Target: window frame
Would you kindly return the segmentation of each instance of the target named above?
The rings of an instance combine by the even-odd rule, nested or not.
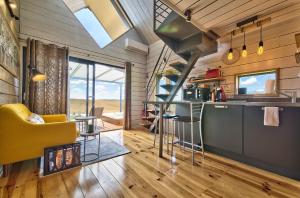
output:
[[[276,90],[279,90],[280,88],[279,78],[280,79],[279,73],[279,69],[277,68],[274,69],[262,70],[251,72],[247,72],[236,74],[235,75],[235,88],[234,92],[236,96],[252,96],[263,97],[277,97],[280,95],[277,93],[269,94],[263,93],[265,94],[238,94],[238,90],[240,87],[239,82],[239,78],[242,77],[249,76],[253,76],[261,74],[264,74],[275,73],[275,78],[276,76],[275,82],[275,86]]]

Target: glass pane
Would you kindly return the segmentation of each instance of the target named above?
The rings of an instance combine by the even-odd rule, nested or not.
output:
[[[102,48],[106,46],[121,36],[128,31],[131,27],[130,23],[124,12],[126,12],[119,6],[121,6],[118,1],[106,0],[63,0],[66,6],[70,9],[86,30],[95,41],[100,48]]]
[[[97,80],[112,81],[116,81],[124,78],[124,72],[122,71],[120,71],[113,69],[108,72],[104,74],[99,78],[97,78]]]
[[[156,93],[159,94],[166,94],[168,93],[165,89],[160,86],[163,85],[167,84],[167,79],[164,77],[157,77],[157,80],[158,82],[156,86]],[[159,101],[164,101],[158,97],[155,98]]]
[[[173,100],[176,101],[182,101],[182,86],[177,92],[177,93],[174,98]],[[176,85],[176,82],[172,81],[169,82],[173,85]]]
[[[102,115],[103,119],[98,118],[98,122],[101,127],[103,131],[109,130],[118,129],[122,128],[123,123],[124,99],[124,83],[114,82],[117,77],[124,79],[125,74],[123,69],[119,73],[115,73],[116,68],[100,65],[102,64],[96,64],[95,69],[96,75],[97,76],[95,83],[95,111],[98,111]]]
[[[70,80],[70,104],[70,117],[73,121],[74,117],[79,116],[86,115],[86,100],[87,82],[86,78],[87,74],[87,66],[83,64],[79,64],[75,62],[70,62],[70,68],[69,72]]]
[[[238,94],[270,94],[275,93],[274,91],[276,87],[276,71],[272,71],[274,72],[259,73],[250,75],[240,76],[238,78],[239,85],[238,90]]]
[[[88,111],[91,116],[92,114],[91,110],[92,112],[93,102],[93,65],[89,65],[89,82],[88,97]]]
[[[120,112],[124,110],[119,106],[123,105],[120,100],[124,100],[124,83],[120,82],[115,82],[115,80],[125,79],[124,78],[125,74],[123,69],[119,69],[99,64],[96,64],[95,69],[96,76],[95,87],[95,107],[104,107],[104,113]]]
[[[109,43],[113,41],[96,17],[87,7],[76,12],[75,11],[75,15],[87,31],[99,46],[102,48],[109,44]]]

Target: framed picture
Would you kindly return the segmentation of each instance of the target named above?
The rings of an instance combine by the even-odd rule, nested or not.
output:
[[[62,171],[67,169],[76,167],[81,165],[80,156],[80,143],[74,143],[72,144],[64,145],[46,148],[44,149],[43,174],[45,176],[54,173]]]

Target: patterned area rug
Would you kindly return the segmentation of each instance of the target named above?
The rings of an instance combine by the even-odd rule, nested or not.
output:
[[[96,153],[92,155],[86,155],[86,160],[89,162],[82,162],[82,165],[86,165],[95,163],[110,159],[116,157],[130,153],[130,151],[125,147],[121,145],[114,141],[110,138],[102,135],[100,141],[100,158],[94,159],[99,156],[94,155],[97,154],[98,146],[98,138],[96,138],[89,140],[86,144],[86,153]],[[81,156],[83,156],[83,151],[84,153],[83,146],[83,141],[81,141]],[[80,158],[83,159],[83,157]]]

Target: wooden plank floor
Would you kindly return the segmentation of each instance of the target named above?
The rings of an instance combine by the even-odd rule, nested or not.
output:
[[[152,147],[153,135],[140,131],[116,131],[103,133],[124,145],[133,153],[84,167],[78,168],[54,175],[41,178],[38,177],[38,171],[37,160],[32,160],[20,163],[14,164],[11,170],[9,177],[0,179],[0,197],[41,197],[45,198],[50,197],[150,197],[186,197],[190,198],[197,197],[239,197],[243,198],[252,197],[256,198],[273,197],[300,197],[300,182],[257,169],[240,163],[210,154],[207,154],[205,159],[202,159],[200,155],[196,155],[197,161],[196,167],[191,165],[190,153],[188,151],[182,152],[176,149],[176,158],[171,159],[165,152],[165,158],[157,158],[157,148]]]
[[[103,121],[104,123],[104,128],[101,121],[100,121],[98,122],[101,129],[101,131],[105,132],[107,131],[118,130],[123,128],[123,126],[117,125],[114,124],[109,122]]]

